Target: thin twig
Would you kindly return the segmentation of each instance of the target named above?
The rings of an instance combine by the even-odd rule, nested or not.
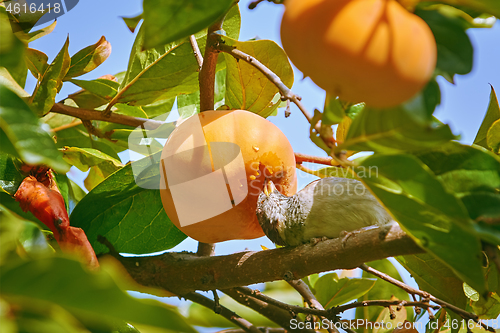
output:
[[[300,164],[304,162],[308,162],[327,165],[331,166],[336,164],[334,159],[330,157],[321,157],[310,155],[299,153],[295,153],[295,159],[297,164]]]
[[[222,290],[224,293],[239,303],[248,307],[274,322],[280,326],[285,328],[289,331],[296,332],[298,331],[292,329],[291,325],[292,321],[295,317],[295,314],[293,314],[289,311],[253,297],[242,291],[237,288],[231,288]],[[299,332],[306,333],[314,333],[314,330],[303,329]],[[246,288],[250,291],[252,289]]]
[[[380,278],[390,283],[395,285],[409,293],[418,295],[430,300],[444,308],[448,308],[463,318],[468,320],[472,320],[477,323],[478,323],[485,329],[492,332],[495,332],[495,330],[487,325],[483,323],[479,320],[478,316],[472,313],[466,311],[442,300],[428,293],[428,292],[416,289],[400,281],[395,279],[388,275],[364,264],[361,264],[359,268]]]
[[[148,121],[148,129],[154,129],[164,124],[163,122],[149,119],[142,118],[123,115],[113,113],[107,118],[102,111],[89,110],[85,109],[73,107],[57,103],[52,106],[51,112],[72,116],[78,118],[82,120],[97,120],[120,124],[129,126],[136,127],[140,126]]]
[[[285,333],[287,332],[284,328],[280,328],[262,327],[258,327],[259,330],[263,333]],[[224,330],[216,332],[217,333],[243,333],[246,331],[239,329],[226,329],[228,330]]]
[[[229,309],[225,307],[220,305],[220,315],[224,317],[248,333],[262,333],[260,330],[245,319],[241,317],[237,314]],[[210,309],[214,309],[215,303],[214,301],[196,292],[192,292],[187,294],[182,295],[182,297],[193,302],[197,303]]]
[[[279,77],[268,68],[255,58],[241,51],[234,47],[227,45],[223,43],[219,43],[215,46],[219,51],[227,53],[238,59],[242,60],[250,64],[256,68],[270,80],[280,91],[283,100],[290,100],[297,105],[310,124],[312,117],[309,112],[301,102],[301,97],[295,94],[283,83]]]
[[[193,52],[198,64],[199,68],[199,70],[201,70],[203,65],[203,58],[201,54],[201,52],[197,43],[196,38],[194,35],[190,35],[190,38],[189,38],[191,45],[193,49]]]
[[[334,320],[336,315],[353,308],[371,306],[381,306],[385,307],[402,305],[406,307],[414,307],[416,306],[424,308],[439,309],[439,306],[435,305],[431,305],[425,302],[404,302],[400,300],[372,300],[359,302],[355,302],[332,308],[327,310],[314,308],[307,308],[286,303],[280,301],[270,297],[257,290],[253,290],[247,287],[238,287],[233,289],[235,289],[247,295],[258,299],[291,312],[315,315],[325,317]]]
[[[321,304],[316,298],[310,289],[308,285],[301,280],[293,280],[288,282],[303,298],[309,306],[309,307],[314,308],[321,310],[324,310],[324,308]],[[327,329],[329,333],[339,333],[336,327],[332,325],[328,325]],[[321,320],[326,317],[320,317]]]

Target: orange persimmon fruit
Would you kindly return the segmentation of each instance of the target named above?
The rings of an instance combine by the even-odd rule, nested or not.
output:
[[[281,25],[281,38],[283,47],[291,60],[304,75],[309,77],[320,87],[344,100],[352,102],[363,102],[372,107],[393,107],[411,98],[422,89],[431,78],[436,64],[437,50],[435,39],[429,27],[421,18],[409,12],[394,0],[286,0],[284,13]]]
[[[173,223],[187,235],[201,242],[212,243],[235,239],[252,239],[265,236],[256,218],[256,208],[258,196],[262,189],[266,178],[271,179],[282,193],[289,196],[296,192],[297,184],[294,153],[286,136],[272,123],[260,116],[248,111],[240,110],[230,111],[205,111],[184,121],[171,134],[162,152],[160,168],[161,180],[161,199],[166,212]],[[191,224],[181,223],[190,219],[195,220]]]

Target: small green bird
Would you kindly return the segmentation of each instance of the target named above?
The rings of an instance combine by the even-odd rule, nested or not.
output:
[[[315,238],[338,238],[342,232],[349,232],[373,225],[384,226],[395,222],[386,210],[360,181],[346,178],[329,177],[313,181],[293,196],[287,197],[279,192],[272,181],[267,181],[264,187],[264,191],[260,193],[256,212],[260,225],[270,240],[279,245],[294,246],[309,242]]]

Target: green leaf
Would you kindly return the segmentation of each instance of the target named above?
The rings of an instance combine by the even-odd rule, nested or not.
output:
[[[279,89],[256,68],[244,61],[239,61],[228,54],[224,54],[227,69],[226,78],[226,90],[225,103],[231,109],[238,109],[247,110],[258,114],[264,117],[271,115],[278,107],[280,103],[279,94]],[[233,47],[255,58],[278,76],[287,87],[291,87],[293,83],[293,72],[287,56],[283,50],[274,41],[268,40],[262,40],[243,42],[237,41],[228,37],[220,36],[226,45]]]
[[[377,278],[375,285],[362,297],[358,299],[358,301],[375,300],[389,300],[393,296],[400,300],[404,300],[409,301],[410,299],[409,295],[402,289],[386,281]],[[390,261],[386,259],[380,260],[368,263],[369,266],[385,273],[399,281],[403,281],[398,271]],[[371,322],[375,322],[380,312],[380,308],[370,306],[368,307],[362,307],[356,308],[356,319],[363,319]],[[364,278],[374,278],[371,274],[363,271],[362,276]],[[408,320],[412,320],[413,316],[411,312],[407,312]],[[360,328],[355,331],[361,332],[365,332],[363,328]]]
[[[496,218],[500,217],[500,159],[491,153],[477,146],[473,147],[460,144],[456,142],[451,142],[440,147],[416,153],[417,157],[430,168],[445,187],[448,192],[453,194],[463,202],[471,219],[476,220],[481,217]],[[491,243],[500,244],[500,227],[494,224],[477,223],[474,227],[476,235]]]
[[[408,114],[418,123],[425,126],[425,125],[432,121],[432,115],[436,108],[441,102],[441,94],[439,85],[434,77],[427,84],[415,97],[408,101],[404,103],[404,108],[408,109]]]
[[[111,100],[116,94],[120,85],[118,82],[106,79],[98,79],[87,81],[85,80],[71,79],[70,82],[84,89],[92,94],[103,98],[107,100]]]
[[[5,192],[13,196],[21,183],[25,177],[16,167],[11,156],[5,153],[0,153],[0,190]]]
[[[18,83],[11,75],[7,69],[3,67],[0,67],[0,84],[6,87],[15,92],[18,96],[23,97],[29,97],[29,95]]]
[[[321,276],[314,284],[315,295],[318,300],[323,306],[326,309],[343,304],[360,297],[367,293],[375,284],[376,280],[374,279],[358,278],[345,278],[339,279],[336,273],[332,273]]]
[[[487,144],[496,155],[500,154],[500,120],[498,120],[493,123],[488,131],[487,136]]]
[[[144,11],[145,43],[146,48],[157,47],[177,40],[198,32],[208,27],[226,13],[235,2],[232,0],[186,0],[181,2],[173,0],[145,0],[143,4]]]
[[[51,33],[54,29],[57,23],[57,20],[54,21],[54,22],[47,26],[38,30],[28,33],[28,36],[29,38],[27,42],[30,43],[38,39]]]
[[[111,44],[102,36],[99,41],[95,44],[88,46],[81,50],[71,57],[71,63],[69,69],[65,75],[63,80],[67,81],[68,80],[74,77],[77,77],[87,73],[95,69],[106,60],[109,56],[111,52]]]
[[[82,228],[97,253],[107,252],[107,248],[97,241],[97,236],[101,235],[107,238],[115,247],[117,251],[137,254],[150,253],[168,249],[180,243],[186,236],[175,227],[169,219],[163,208],[159,190],[149,190],[139,187],[135,181],[132,166],[129,164],[110,176],[85,196],[79,203],[70,216],[71,225]],[[153,179],[159,182],[159,169],[155,170],[158,177]]]
[[[462,309],[466,309],[467,299],[464,294],[462,289],[463,282],[454,274],[452,270],[443,264],[431,254],[425,253],[426,254],[409,255],[396,258],[411,275],[417,283],[420,290],[428,292],[436,297],[454,305]]]
[[[495,0],[442,0],[441,2],[449,4],[453,6],[464,6],[479,12],[486,13],[493,15],[500,18],[500,3]]]
[[[327,94],[324,107],[322,120],[322,124],[327,125],[332,125],[340,123],[343,119],[345,115],[345,111],[344,106],[340,99],[334,96]]]
[[[32,107],[36,110],[38,115],[42,116],[49,112],[55,102],[55,98],[62,86],[62,81],[68,70],[70,63],[70,58],[68,52],[69,38],[67,38],[65,44],[52,63],[48,67],[43,76],[39,78],[34,92],[31,97]]]
[[[437,146],[455,138],[452,133],[448,125],[436,124],[432,122],[423,123],[416,121],[410,110],[405,109],[405,104],[400,106],[388,109],[374,109],[366,107],[357,115],[350,126],[344,143],[335,148],[337,152],[344,150],[385,152],[388,153],[411,150],[417,150]]]
[[[445,76],[449,81],[453,82],[453,76],[456,74],[466,74],[471,71],[473,63],[473,48],[469,38],[465,31],[466,28],[460,18],[447,16],[435,10],[426,10],[416,9],[415,14],[419,16],[428,24],[432,31],[436,40],[437,48],[437,57],[436,72]]]
[[[29,70],[32,74],[37,80],[42,78],[48,67],[48,56],[44,53],[38,50],[34,49],[28,48],[26,52],[25,62]]]
[[[17,83],[22,87],[24,87],[27,74],[27,69],[23,59],[25,54],[26,44],[13,33],[13,27],[9,19],[9,13],[7,13],[5,7],[0,6],[0,35],[2,36],[0,40],[0,67],[5,67]]]
[[[428,167],[411,155],[383,155],[375,154],[363,160],[358,171],[362,171],[366,177],[361,179],[379,199],[417,244],[440,260],[443,264],[449,267],[463,280],[481,292],[485,292],[485,281],[481,271],[482,263],[481,243],[474,232],[474,224],[470,219],[464,206],[459,200],[449,193]],[[376,168],[376,172],[365,172],[371,168]]]
[[[491,87],[490,100],[488,108],[485,116],[476,136],[474,140],[474,144],[476,144],[488,149],[487,141],[487,137],[488,131],[495,121],[500,120],[500,109],[497,97],[495,91],[493,87]]]
[[[110,275],[104,271],[90,272],[82,266],[79,262],[64,258],[50,257],[20,263],[14,266],[2,269],[0,276],[1,293],[6,296],[25,297],[33,301],[44,301],[56,304],[74,313],[88,316],[101,321],[130,321],[136,323],[159,327],[179,332],[196,332],[174,308],[154,300],[141,300],[133,298],[120,289]]]
[[[122,148],[117,144],[105,139],[91,138],[83,125],[80,125],[58,131],[55,134],[56,146],[59,148],[69,147],[90,148],[96,149],[116,159],[119,159],[117,153],[126,149],[127,148]]]
[[[13,92],[0,84],[0,115],[0,131],[3,135],[2,140],[2,151],[7,145],[14,149],[15,156],[19,156],[25,162],[29,164],[44,164],[49,166],[59,172],[67,172],[69,167],[64,161],[61,154],[57,149],[50,135],[43,127],[39,120],[24,101]]]
[[[143,50],[145,29],[143,24],[139,31],[133,46],[126,75],[121,84],[117,99],[112,102],[134,105],[147,105],[158,101],[170,99],[181,94],[190,94],[199,90],[198,71],[198,64],[193,54],[193,50],[189,41],[184,39],[173,43],[147,50]],[[222,27],[230,37],[237,38],[239,31],[240,17],[238,9],[235,5],[227,14]],[[199,47],[202,54],[204,53],[207,31],[203,30],[195,35]],[[219,62],[216,70],[217,72],[225,68],[224,58],[219,56]]]
[[[118,160],[98,150],[90,148],[66,147],[62,149],[63,155],[64,160],[68,163],[76,167],[80,170],[84,172],[88,171],[89,167],[97,167],[107,176],[123,167],[122,163]]]
[[[121,17],[127,26],[128,29],[133,33],[134,33],[136,28],[139,23],[143,18],[143,14],[142,13],[134,17]]]

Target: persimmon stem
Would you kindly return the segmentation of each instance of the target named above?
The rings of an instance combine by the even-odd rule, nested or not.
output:
[[[216,48],[216,44],[218,43],[218,36],[214,32],[222,29],[223,18],[208,28],[207,40],[203,62],[199,75],[200,97],[200,111],[213,110],[214,108],[214,93],[215,77],[218,54],[219,53]]]

